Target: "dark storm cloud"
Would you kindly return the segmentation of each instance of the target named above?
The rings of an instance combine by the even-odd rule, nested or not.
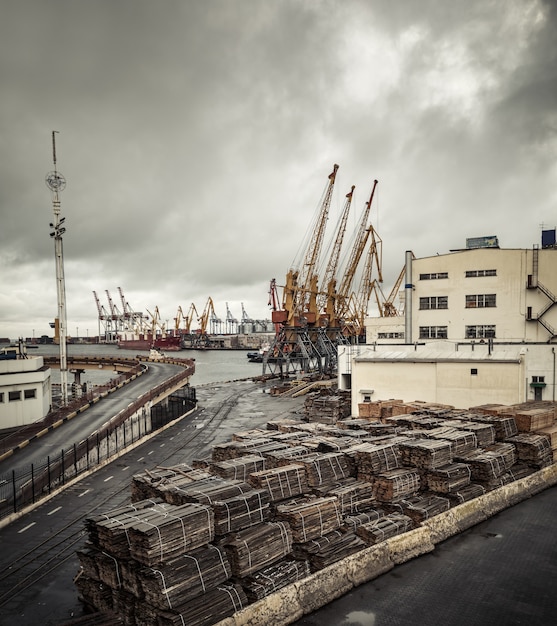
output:
[[[379,182],[373,216],[383,242],[385,281],[395,281],[407,248],[422,256],[462,246],[468,236],[497,234],[503,246],[529,247],[539,239],[539,224],[555,225],[555,4],[536,1],[389,2],[381,0],[285,0],[135,1],[5,0],[0,31],[2,178],[0,189],[0,269],[0,336],[26,334],[40,324],[43,335],[56,312],[53,244],[48,235],[53,206],[43,178],[52,167],[50,132],[57,129],[58,166],[69,182],[61,197],[68,228],[64,241],[69,326],[96,328],[96,307],[91,292],[123,288],[133,308],[153,310],[157,304],[167,319],[192,302],[201,310],[210,295],[223,318],[227,301],[238,318],[242,301],[252,317],[266,317],[268,280],[282,282],[310,223],[332,165],[340,163],[331,225],[351,184],[357,185],[353,210],[359,215],[375,177]]]

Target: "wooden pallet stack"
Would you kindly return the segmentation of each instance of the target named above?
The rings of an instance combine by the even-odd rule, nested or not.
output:
[[[427,470],[442,467],[451,463],[453,459],[453,455],[451,442],[444,439],[435,439],[421,439],[411,440],[399,444],[398,446],[400,453],[402,464],[406,466],[416,467]]]
[[[478,422],[473,420],[472,416],[467,416],[472,419],[463,419],[463,416],[450,420],[450,422],[457,429],[473,433],[476,437],[478,447],[484,447],[495,443],[495,429],[491,424]],[[448,419],[446,423],[450,423]]]
[[[231,534],[222,540],[221,545],[226,550],[232,569],[233,575],[241,578],[249,575],[283,558],[291,553],[293,534],[288,524],[286,524],[280,521],[263,523]]]
[[[538,408],[517,410],[514,414],[514,417],[517,427],[519,433],[525,433],[535,431],[552,426],[555,422],[555,410],[553,407],[543,408]]]
[[[214,516],[214,527],[216,536],[222,536],[269,520],[271,516],[270,506],[270,497],[269,492],[265,489],[253,489],[239,496],[237,496],[223,500],[214,501],[211,505]]]
[[[341,481],[332,485],[326,485],[321,488],[314,488],[313,491],[322,496],[326,495],[336,497],[342,514],[344,516],[355,514],[372,508],[377,503],[373,494],[373,485],[369,482],[362,481],[352,477]]]
[[[266,469],[266,459],[260,455],[246,455],[248,456],[238,457],[224,461],[210,463],[209,468],[211,473],[225,479],[229,479],[247,481],[250,473]]]
[[[240,579],[241,584],[250,602],[254,602],[278,591],[288,585],[296,582],[310,575],[310,569],[308,561],[303,559],[294,559],[290,557],[286,557],[247,576]]]
[[[373,490],[375,498],[380,503],[390,503],[414,495],[419,491],[421,482],[420,475],[417,469],[401,467],[401,468],[383,472],[374,477],[373,482]]]
[[[405,515],[397,513],[390,513],[375,521],[361,525],[356,530],[356,534],[369,546],[375,545],[389,538],[411,530],[414,526],[411,518]]]
[[[392,512],[399,512],[412,519],[414,526],[418,527],[426,520],[450,509],[450,501],[448,498],[433,494],[420,494],[409,498],[405,498],[392,505],[386,505],[386,510]]]
[[[447,465],[427,471],[424,476],[424,482],[428,490],[433,492],[445,494],[454,493],[469,485],[471,481],[471,472],[469,466],[464,463],[452,463]]]
[[[355,461],[356,470],[358,479],[367,482],[372,482],[374,476],[384,471],[393,470],[402,466],[399,447],[390,443],[379,444],[367,442],[353,448],[353,452],[347,452]]]
[[[333,497],[309,497],[307,498],[281,503],[276,506],[276,519],[287,523],[291,530],[293,541],[297,543],[303,543],[322,536],[341,527],[342,518],[337,498]]]
[[[333,394],[329,391],[324,390],[321,392],[310,393],[306,398],[304,404],[305,419],[309,422],[317,422],[325,424],[335,424],[339,421],[351,415],[351,406],[350,393],[338,390]]]
[[[306,468],[306,472],[307,480],[310,487],[319,487],[323,485],[327,485],[350,477],[355,473],[348,457],[342,453],[338,452],[332,452],[330,453],[318,453],[305,458],[301,458],[297,461]]]
[[[446,426],[440,425],[439,427],[427,432],[426,437],[442,440],[450,442],[452,455],[461,455],[474,450],[478,447],[478,441],[475,433],[462,429],[460,429],[452,425]]]
[[[477,481],[484,485],[490,484],[493,479],[497,479],[508,471],[517,460],[516,448],[513,444],[507,443],[496,443],[491,446],[471,452],[460,457],[455,457],[456,461],[466,463],[470,468],[472,480]]]
[[[358,526],[374,522],[378,520],[386,515],[386,511],[377,505],[363,512],[345,516],[343,522],[342,528],[345,530],[350,530],[355,531]]]
[[[311,572],[316,572],[366,547],[365,542],[352,531],[344,532],[339,530],[335,530],[325,535],[304,543],[293,543],[293,554],[297,559],[306,560],[309,564]]]
[[[294,464],[289,464],[270,469],[252,473],[249,478],[250,482],[254,487],[267,490],[270,496],[271,501],[276,502],[309,493],[310,489],[307,480],[306,471],[304,465]]]
[[[539,433],[527,432],[522,432],[506,441],[512,443],[516,448],[518,460],[536,468],[543,468],[553,463],[553,453],[550,442],[547,437]]]
[[[131,496],[132,502],[137,502],[153,498],[159,498],[161,489],[166,485],[173,485],[178,487],[209,476],[209,472],[196,469],[186,464],[182,464],[175,467],[168,468],[158,467],[150,470],[146,469],[140,474],[133,476],[131,488]]]

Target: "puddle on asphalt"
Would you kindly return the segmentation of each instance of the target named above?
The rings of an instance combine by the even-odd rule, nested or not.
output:
[[[345,620],[338,626],[374,626],[376,622],[374,613],[363,611],[352,611],[346,615]]]

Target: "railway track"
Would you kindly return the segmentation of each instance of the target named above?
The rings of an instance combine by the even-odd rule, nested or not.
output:
[[[71,559],[76,557],[76,552],[86,541],[84,523],[87,518],[100,512],[116,508],[129,500],[130,480],[122,479],[119,486],[116,485],[99,498],[95,496],[94,501],[88,508],[64,523],[46,538],[24,552],[4,562],[0,577],[0,608],[14,602],[14,598],[24,596],[26,592],[48,577],[52,577],[58,569]],[[210,409],[197,409],[192,416],[202,416],[202,427],[187,426],[171,437],[167,436],[171,429],[145,442],[145,446],[164,438],[164,447],[159,447],[158,456],[149,458],[153,465],[176,464],[171,460],[181,453],[183,463],[186,456],[191,459],[208,452],[212,438],[237,404],[239,399],[251,390],[247,388],[227,395]],[[118,464],[125,463],[128,456],[137,454],[138,448],[118,459]],[[109,472],[113,463],[95,472]],[[51,505],[59,497],[68,496],[66,491],[50,501]],[[173,428],[184,426],[180,421]],[[129,464],[134,465],[130,458]]]

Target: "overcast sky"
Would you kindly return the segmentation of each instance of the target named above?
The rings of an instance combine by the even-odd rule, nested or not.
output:
[[[496,234],[502,247],[529,248],[540,241],[541,225],[551,229],[557,224],[557,7],[546,0],[0,0],[0,133],[2,156],[0,194],[0,337],[53,335],[48,323],[57,315],[55,261],[49,223],[53,220],[52,197],[43,179],[53,169],[51,132],[56,129],[57,166],[68,182],[60,197],[67,228],[64,239],[68,334],[98,334],[95,290],[106,307],[106,289],[119,306],[118,286],[134,310],[158,310],[171,323],[180,305],[185,313],[193,302],[201,313],[210,296],[220,318],[226,318],[226,302],[235,317],[241,318],[241,302],[252,318],[269,318],[268,289],[272,278],[282,285],[315,214],[334,163],[340,164],[328,224],[333,229],[351,185],[356,185],[349,229],[354,230],[375,178],[378,182],[371,219],[383,243],[384,290],[388,293],[404,262],[405,249],[423,257],[465,246],[466,238]]]

